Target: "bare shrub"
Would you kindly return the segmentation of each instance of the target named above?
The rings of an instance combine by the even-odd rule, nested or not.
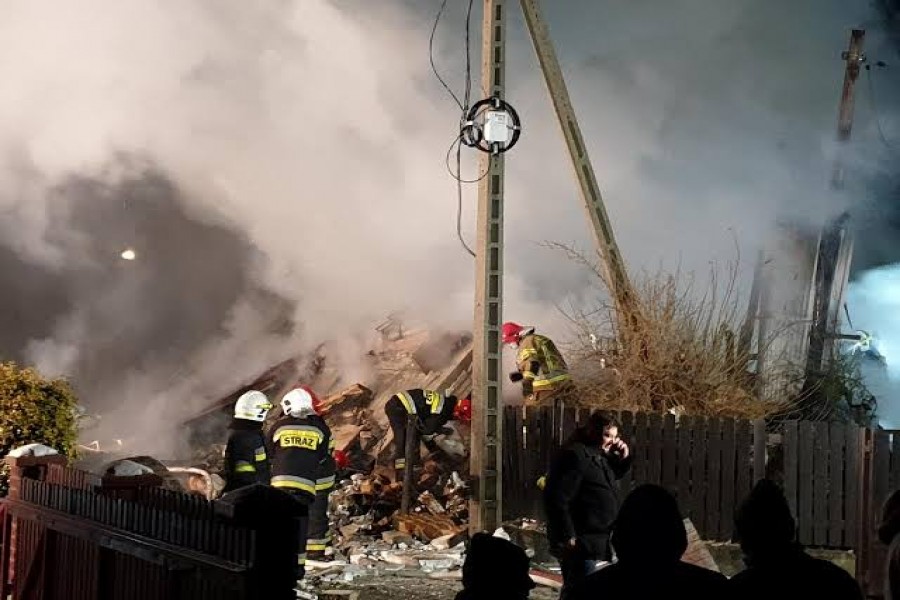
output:
[[[581,405],[617,410],[757,418],[783,412],[790,405],[783,394],[771,393],[771,386],[762,386],[751,369],[752,357],[746,329],[742,332],[746,311],[737,289],[738,259],[724,266],[712,262],[708,280],[701,289],[693,275],[680,272],[643,273],[632,282],[637,315],[633,319],[621,313],[610,300],[602,300],[587,309],[562,309],[575,329],[574,342],[567,347],[567,356],[578,391],[578,401]],[[602,298],[609,298],[605,273],[573,248],[550,242],[550,247],[560,250],[593,272]],[[761,340],[763,347],[772,341]]]

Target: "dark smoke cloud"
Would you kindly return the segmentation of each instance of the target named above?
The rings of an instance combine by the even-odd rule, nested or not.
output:
[[[262,317],[259,333],[273,333],[290,334],[293,303],[259,286],[254,270],[263,267],[265,259],[240,231],[195,220],[185,211],[187,200],[170,179],[150,169],[112,184],[75,175],[48,190],[49,200],[45,240],[67,258],[55,269],[28,260],[4,247],[0,256],[3,287],[9,291],[0,340],[2,358],[23,362],[36,361],[53,374],[70,374],[87,407],[93,410],[108,410],[121,402],[121,381],[130,374],[145,372],[178,374],[182,371],[184,360],[213,339],[228,337],[227,318],[239,300],[250,299]],[[119,256],[128,247],[136,252],[137,260],[125,261]]]

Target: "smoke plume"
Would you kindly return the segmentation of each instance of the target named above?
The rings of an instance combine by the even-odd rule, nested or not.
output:
[[[325,338],[355,340],[390,311],[452,327],[467,327],[472,315],[473,262],[455,238],[456,184],[446,173],[445,152],[456,134],[458,111],[429,71],[428,38],[438,2],[306,0],[147,3],[130,0],[92,0],[76,3],[12,0],[4,3],[0,23],[0,69],[5,74],[0,104],[0,272],[5,286],[1,354],[72,376],[85,403],[102,410],[121,407],[114,427],[143,438],[143,450],[156,451],[179,418],[284,357],[313,347]],[[709,2],[622,3],[571,0],[543,3],[623,253],[633,270],[676,265],[704,270],[711,258],[731,259],[736,238],[747,263],[780,219],[815,224],[867,193],[865,183],[883,168],[872,145],[872,115],[860,117],[849,167],[853,177],[844,195],[826,192],[844,49],[850,28],[873,18],[866,1],[798,0],[789,3]],[[593,293],[582,269],[538,244],[549,239],[590,249],[591,241],[559,132],[518,14],[510,23],[506,96],[521,113],[526,131],[507,161],[505,316],[556,333],[565,329],[555,305]],[[451,2],[436,38],[436,63],[461,94],[465,2]],[[462,233],[474,241],[474,186],[466,186]],[[472,19],[473,65],[478,65],[479,9]],[[466,154],[463,177],[474,177],[474,155]],[[135,261],[121,259],[125,249],[135,250]],[[888,101],[882,122],[893,122]]]

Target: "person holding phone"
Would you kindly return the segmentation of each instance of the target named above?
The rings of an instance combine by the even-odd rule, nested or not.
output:
[[[619,425],[613,416],[596,410],[562,447],[552,463],[546,478],[543,497],[547,521],[547,533],[552,552],[559,559],[564,582],[561,598],[566,600],[574,587],[592,573],[613,561],[613,553],[610,541],[613,526],[620,504],[619,481],[628,471],[633,460],[629,445],[619,437]]]

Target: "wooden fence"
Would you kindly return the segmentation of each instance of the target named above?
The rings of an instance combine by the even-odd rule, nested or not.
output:
[[[732,536],[733,509],[737,501],[748,493],[754,480],[763,476],[765,468],[765,434],[763,423],[731,419],[663,416],[624,412],[619,415],[621,422],[620,434],[631,446],[634,458],[632,469],[621,482],[624,494],[640,483],[654,483],[664,486],[674,494],[685,516],[690,517],[699,533],[707,540],[729,540]],[[508,407],[505,411],[504,430],[505,448],[521,448],[522,452],[504,452],[504,517],[543,516],[536,480],[545,472],[555,451],[587,415],[587,411],[571,408],[556,409],[548,408],[530,409],[524,417],[522,408]]]
[[[758,478],[770,477],[780,481],[797,523],[799,541],[807,546],[854,550],[857,558],[857,577],[873,595],[881,584],[885,549],[875,536],[882,505],[891,492],[900,488],[900,431],[871,430],[848,424],[796,421],[784,421],[773,436],[766,433],[763,422],[742,420],[633,413],[620,413],[621,435],[630,443],[634,457],[632,470],[621,482],[624,494],[643,482],[662,485],[674,494],[684,514],[692,520],[703,538],[713,541],[732,540],[734,510]],[[543,408],[524,410],[518,407],[506,407],[504,415],[504,460],[503,464],[504,518],[544,517],[536,480],[547,471],[552,455],[589,412],[572,408]]]
[[[2,502],[2,558],[0,562],[0,597],[21,600],[39,598],[43,600],[129,598],[137,600],[221,599],[242,600],[259,597],[264,590],[273,598],[294,598],[297,531],[269,518],[252,523],[234,521],[233,505],[216,505],[198,497],[141,484],[141,478],[101,478],[57,464],[48,465],[45,458],[11,459],[10,495]],[[256,507],[254,514],[267,512]]]

